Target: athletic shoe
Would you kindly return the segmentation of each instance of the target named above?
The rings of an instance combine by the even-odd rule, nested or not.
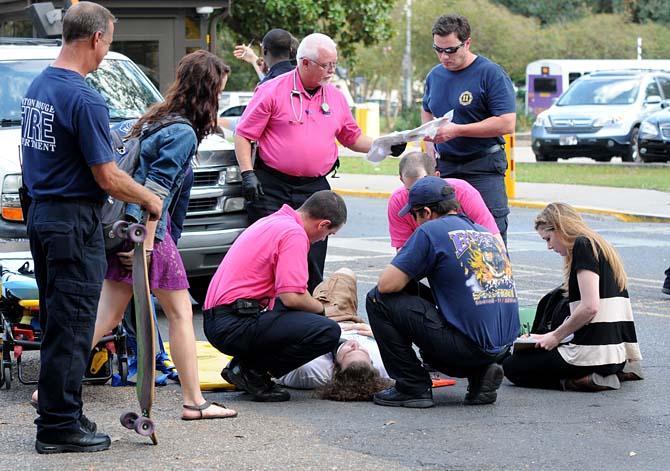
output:
[[[501,366],[495,362],[486,367],[481,375],[468,378],[469,383],[467,393],[464,400],[464,405],[482,405],[495,403],[497,399],[497,391],[502,382],[503,376],[503,370]]]
[[[77,432],[61,433],[56,436],[38,438],[35,443],[36,451],[41,454],[51,454],[69,452],[94,452],[106,450],[111,446],[111,438],[106,434],[90,432],[82,428]]]
[[[399,391],[394,387],[392,387],[374,394],[373,399],[374,403],[379,405],[395,407],[420,408],[428,408],[434,406],[434,403],[432,397],[432,389],[430,388],[422,393],[412,395],[403,393]]]

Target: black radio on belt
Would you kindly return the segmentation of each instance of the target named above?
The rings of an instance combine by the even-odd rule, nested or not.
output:
[[[259,313],[260,308],[258,300],[248,299],[237,299],[231,306],[236,310],[238,314],[246,316],[251,316]]]

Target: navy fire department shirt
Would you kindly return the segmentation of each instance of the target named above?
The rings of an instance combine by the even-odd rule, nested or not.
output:
[[[457,124],[468,124],[482,121],[487,118],[515,112],[516,102],[512,83],[506,72],[498,65],[483,56],[477,56],[473,63],[463,70],[453,72],[448,70],[441,64],[436,65],[427,75],[423,100],[423,109],[437,118],[444,116],[449,110],[454,110],[453,122]],[[437,145],[437,149],[441,156],[459,157],[473,155],[505,141],[501,137],[481,138],[459,137]]]
[[[34,79],[22,101],[22,151],[24,179],[32,198],[65,197],[103,200],[106,195],[95,181],[90,167],[114,160],[109,129],[108,109],[102,96],[90,87],[81,75],[73,71],[49,66]]]

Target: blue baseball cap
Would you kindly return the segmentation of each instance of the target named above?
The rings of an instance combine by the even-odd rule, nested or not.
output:
[[[425,206],[434,204],[442,201],[455,199],[455,193],[446,181],[436,176],[426,176],[417,180],[409,190],[409,202],[398,212],[398,216],[402,217],[408,214],[413,207]]]

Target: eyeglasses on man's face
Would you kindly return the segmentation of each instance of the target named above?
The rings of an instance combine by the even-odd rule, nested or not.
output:
[[[311,62],[317,65],[325,71],[335,71],[335,70],[337,66],[337,62],[331,62],[323,64],[320,63],[310,58],[305,58],[307,59]]]
[[[443,48],[433,44],[432,47],[438,55],[439,54],[448,54],[448,55],[456,53],[459,49],[465,45],[465,42],[463,42],[457,46]]]

